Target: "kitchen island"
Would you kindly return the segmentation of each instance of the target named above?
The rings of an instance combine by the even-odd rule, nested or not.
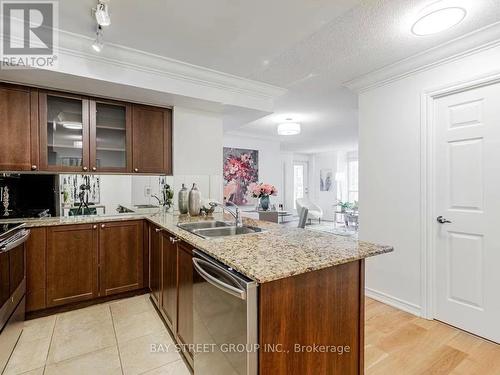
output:
[[[296,228],[287,228],[275,224],[246,219],[243,224],[264,228],[263,232],[247,235],[240,235],[207,240],[178,227],[178,222],[207,220],[147,211],[142,213],[91,217],[38,219],[25,221],[30,228],[87,225],[109,228],[109,224],[131,221],[144,221],[144,244],[145,256],[143,260],[144,279],[136,285],[151,288],[154,301],[178,343],[188,345],[193,343],[193,327],[192,302],[193,291],[192,250],[197,249],[252,280],[258,284],[258,368],[260,374],[363,374],[364,343],[364,258],[391,252],[391,247],[372,244],[343,237]],[[192,351],[187,350],[183,353],[192,366]],[[215,219],[231,220],[217,214]]]

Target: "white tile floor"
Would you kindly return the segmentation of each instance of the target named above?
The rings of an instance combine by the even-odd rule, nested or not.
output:
[[[191,374],[173,346],[168,352],[155,352],[151,350],[151,344],[173,344],[173,341],[151,303],[148,294],[37,319],[25,322],[25,328],[4,372],[5,375],[15,374],[38,375],[44,374],[83,375],[143,374],[188,375]]]

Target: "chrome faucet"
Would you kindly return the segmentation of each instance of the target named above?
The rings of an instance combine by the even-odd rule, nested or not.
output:
[[[222,208],[222,210],[227,212],[233,216],[235,220],[235,226],[238,227],[242,227],[243,225],[242,221],[240,208],[235,204],[229,201],[225,203],[235,207],[234,210],[227,207],[223,204],[221,204],[217,202],[211,202],[208,204],[212,207],[217,207],[217,206]]]
[[[150,196],[154,198],[158,201],[159,206],[162,206],[163,204],[159,197],[157,195],[154,194]]]

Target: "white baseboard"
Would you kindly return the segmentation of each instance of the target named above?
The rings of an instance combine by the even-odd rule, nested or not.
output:
[[[388,305],[398,309],[420,317],[423,317],[422,311],[421,307],[417,305],[389,295],[385,293],[374,290],[369,288],[365,288],[365,295],[368,297]]]

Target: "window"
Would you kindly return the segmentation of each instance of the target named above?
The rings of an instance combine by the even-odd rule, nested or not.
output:
[[[348,160],[348,201],[352,203],[359,200],[358,185],[358,164],[359,164],[357,159]]]

